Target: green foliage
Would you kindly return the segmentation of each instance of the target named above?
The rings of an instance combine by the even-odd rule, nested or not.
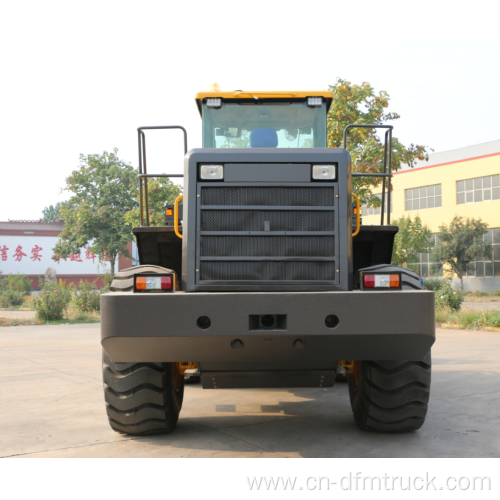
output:
[[[387,92],[381,91],[377,94],[369,83],[363,82],[360,86],[339,78],[334,85],[328,87],[334,94],[333,102],[327,117],[328,147],[343,147],[343,133],[346,126],[350,124],[383,124],[400,118],[399,114],[386,112],[390,99]],[[352,159],[352,172],[374,173],[383,171],[383,157],[384,151],[383,144],[373,129],[363,129],[359,128],[349,130],[347,147]],[[427,147],[412,144],[408,147],[404,146],[397,138],[393,137],[392,144],[393,148],[391,161],[392,171],[398,170],[403,163],[413,167],[416,160],[428,160]],[[376,178],[353,178],[353,190],[360,198],[361,204],[376,207],[381,205],[381,200],[371,193],[371,189],[380,183]]]
[[[448,317],[449,315],[448,311],[440,310],[436,310],[435,315],[435,322],[438,323],[446,323],[449,319]]]
[[[491,243],[487,243],[483,242],[483,235],[487,233],[487,224],[475,219],[458,216],[454,216],[449,225],[444,224],[439,227],[440,231],[440,242],[436,247],[433,254],[433,260],[436,264],[432,266],[433,271],[445,264],[444,272],[450,276],[457,275],[460,280],[460,289],[463,290],[463,276],[466,274],[468,266],[478,257],[482,257],[491,258],[492,250]]]
[[[112,274],[111,273],[107,273],[102,275],[98,275],[98,279],[99,277],[104,283],[104,288],[102,289],[102,293],[107,293],[109,290],[112,282],[114,278]]]
[[[37,318],[43,321],[59,320],[63,318],[70,303],[72,298],[72,292],[74,287],[72,284],[68,285],[61,279],[58,284],[53,282],[44,286],[39,295],[35,296],[33,300],[34,306],[37,312]]]
[[[439,310],[455,311],[459,311],[462,303],[464,299],[464,293],[461,291],[456,291],[452,289],[451,284],[451,280],[442,280],[441,285],[437,291],[435,291],[435,295],[436,309]]]
[[[62,219],[61,208],[66,206],[67,202],[58,202],[55,206],[51,205],[49,207],[45,207],[42,212],[42,217],[41,222],[50,223],[61,221],[64,219]]]
[[[130,257],[125,245],[133,239],[131,224],[127,224],[124,218],[127,213],[137,207],[136,195],[138,188],[137,171],[130,165],[120,160],[117,155],[118,150],[114,149],[111,153],[105,151],[101,154],[80,155],[80,167],[67,178],[65,190],[73,194],[60,211],[66,225],[54,249],[54,260],[67,259],[72,253],[79,253],[81,248],[85,247],[98,256],[100,261],[104,261],[107,255],[111,264],[111,270],[113,275],[115,262],[119,254]]]
[[[443,279],[437,278],[427,278],[423,280],[424,282],[423,289],[426,290],[437,291],[441,286],[443,282]]]
[[[496,296],[500,296],[500,290],[494,290],[496,291],[492,291],[491,294],[491,295]]]
[[[430,230],[424,226],[418,214],[412,222],[411,216],[401,218],[392,222],[391,224],[399,227],[399,231],[395,237],[393,249],[392,263],[402,267],[403,265],[418,262],[418,253],[428,253],[434,244],[431,240],[432,234]]]
[[[20,292],[24,296],[30,294],[32,287],[32,280],[28,279],[25,274],[16,273],[18,274],[10,274],[3,278],[0,282],[0,291],[4,290],[8,290]]]
[[[89,313],[80,311],[74,317],[75,320],[81,322],[87,322],[90,320],[92,320],[92,316]]]
[[[25,301],[25,297],[23,293],[15,290],[3,290],[1,295],[0,300],[1,307],[7,308],[13,306],[22,306]]]
[[[79,284],[73,300],[76,307],[80,312],[86,313],[94,311],[99,312],[100,310],[100,296],[102,292],[96,285],[97,279],[92,283],[85,281],[81,280]]]
[[[149,219],[150,226],[165,226],[165,205],[174,203],[176,198],[182,193],[181,185],[176,185],[169,179],[163,177],[158,179],[153,179],[148,181]],[[140,226],[139,194],[137,191],[136,200],[137,207],[125,214],[124,220],[133,227]],[[146,222],[146,215],[144,212],[144,219]]]
[[[500,327],[500,311],[496,310],[489,310],[485,311],[482,311],[473,319],[472,324],[473,327],[489,326],[490,327]]]
[[[31,292],[31,288],[32,280],[27,279],[25,275],[17,273],[18,274],[10,274],[0,280],[0,306],[6,308],[13,306],[21,306],[25,300],[25,296]]]
[[[496,310],[487,310],[483,311],[471,310],[464,310],[466,311],[452,312],[445,312],[447,311],[436,312],[436,321],[442,323],[458,324],[461,328],[468,329],[476,329],[482,327],[489,327],[500,328],[500,311]],[[438,314],[441,321],[437,321]]]

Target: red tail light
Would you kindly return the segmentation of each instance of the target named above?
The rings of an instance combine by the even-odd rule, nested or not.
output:
[[[374,288],[375,286],[375,275],[372,275],[368,274],[363,276],[363,284],[364,288]]]
[[[163,276],[165,277],[161,277],[161,289],[164,290],[168,290],[172,289],[172,277],[170,276]]]
[[[395,289],[393,288],[401,289],[401,278],[400,274],[363,274],[363,289],[372,288],[379,289],[390,288]]]

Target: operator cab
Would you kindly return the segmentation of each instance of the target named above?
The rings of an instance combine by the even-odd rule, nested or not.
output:
[[[327,128],[326,124],[327,114],[333,99],[333,93],[328,91],[320,92],[217,92],[198,93],[195,98],[203,122],[203,148],[327,148]]]

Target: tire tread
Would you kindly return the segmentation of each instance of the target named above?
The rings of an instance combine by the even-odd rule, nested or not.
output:
[[[182,376],[180,391],[176,392],[173,387],[172,363],[114,363],[103,350],[103,372],[105,404],[109,422],[113,430],[120,433],[134,435],[146,435],[171,432],[176,426],[182,402],[184,388]]]
[[[430,351],[422,361],[372,361],[362,362],[360,388],[355,392],[350,379],[349,390],[354,417],[358,427],[365,431],[389,433],[399,433],[417,430],[423,425],[427,414],[431,380],[431,356]]]

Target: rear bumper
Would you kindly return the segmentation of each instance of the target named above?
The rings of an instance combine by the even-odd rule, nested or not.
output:
[[[435,316],[434,293],[429,291],[367,292],[337,292],[298,292],[180,293],[152,295],[127,293],[110,293],[101,296],[101,338],[104,349],[115,362],[151,362],[198,361],[202,371],[309,370],[336,369],[338,359],[372,360],[421,360],[435,341]],[[279,329],[258,330],[250,315],[280,315]],[[197,326],[199,316],[209,316],[211,327],[203,331]],[[336,328],[327,328],[325,318],[330,315],[336,315],[340,321]]]

